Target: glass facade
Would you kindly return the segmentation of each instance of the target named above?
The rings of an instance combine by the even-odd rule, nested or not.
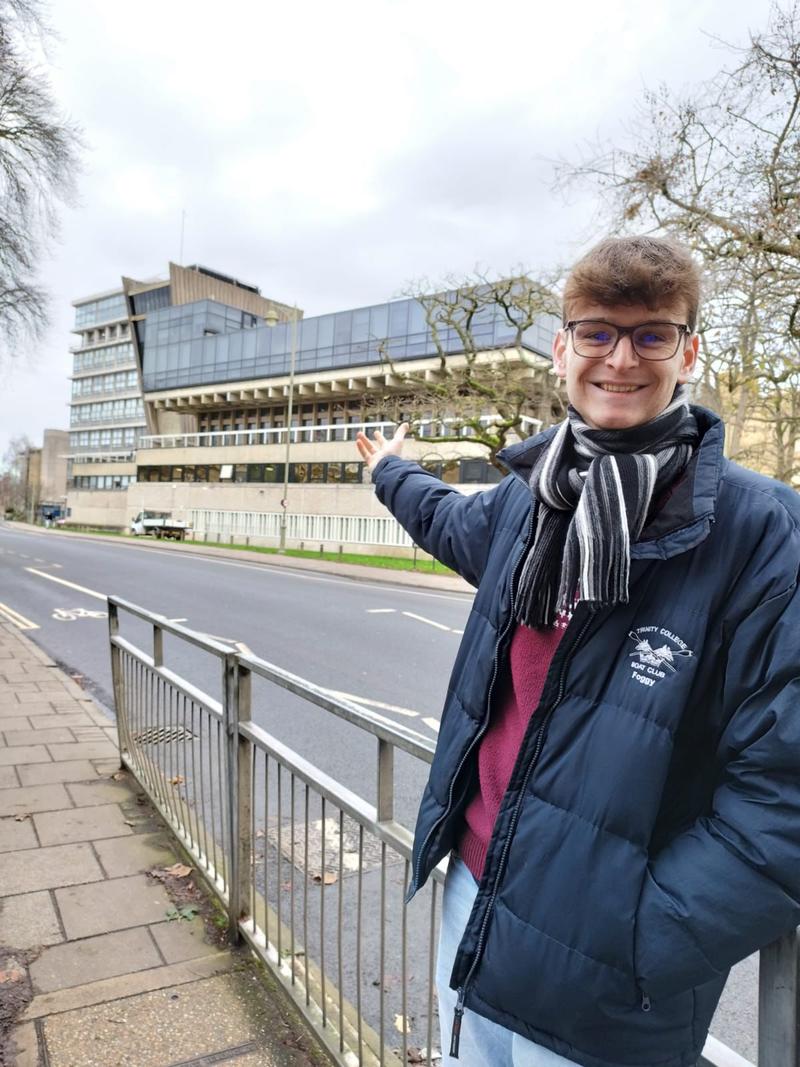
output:
[[[131,299],[134,315],[147,314],[155,310],[169,306],[171,301],[171,293],[170,286],[166,285],[156,289],[133,295]]]
[[[124,294],[121,292],[104,298],[79,305],[76,309],[75,329],[81,329],[101,322],[112,321],[128,317],[127,305]]]
[[[257,319],[212,301],[201,301],[188,305],[160,310],[147,316],[147,346],[143,358],[143,383],[145,392],[284,375],[289,371],[292,325],[285,322],[271,328]],[[421,303],[410,299],[299,320],[297,327],[296,372],[305,373],[379,363],[384,355],[398,362],[437,354]],[[510,344],[516,334],[497,305],[476,316],[472,332],[478,345],[488,350]],[[544,316],[523,334],[524,347],[549,357],[553,335],[559,324],[555,316]],[[455,330],[439,330],[440,341],[447,352],[456,353],[464,349]]]
[[[111,427],[71,432],[69,437],[70,449],[133,448],[138,444],[138,440],[145,432],[146,426]]]
[[[117,345],[111,345],[75,353],[74,358],[73,373],[77,374],[104,368],[134,363],[134,357],[133,346],[131,342],[125,342]]]
[[[76,379],[72,382],[72,396],[76,397],[113,392],[128,391],[132,389],[138,389],[138,372],[135,369],[100,375],[94,375]]]
[[[164,464],[139,466],[137,474],[138,482],[225,482],[269,484],[282,483],[284,476],[284,465],[280,463],[249,463],[229,464],[197,463],[176,465]],[[303,483],[332,484],[363,484],[365,476],[365,464],[358,462],[292,462],[289,466],[289,483],[294,484]],[[462,484],[492,484],[501,480],[502,474],[485,459],[478,457],[446,461],[421,462],[423,466],[447,482]]]
[[[97,403],[75,404],[71,407],[70,426],[73,426],[88,422],[111,421],[122,419],[144,418],[143,402],[140,397],[126,399],[110,400]]]
[[[127,489],[129,485],[136,483],[136,475],[74,475],[69,482],[69,488],[77,490],[122,490]]]

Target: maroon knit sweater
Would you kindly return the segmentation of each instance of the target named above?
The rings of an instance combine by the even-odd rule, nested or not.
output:
[[[503,673],[505,685],[491,722],[480,743],[478,755],[479,788],[465,810],[465,828],[458,846],[458,853],[478,882],[481,878],[487,851],[495,821],[512,773],[527,726],[539,703],[550,664],[568,623],[568,616],[562,614],[551,629],[532,629],[520,623],[516,627],[510,646],[508,667]]]

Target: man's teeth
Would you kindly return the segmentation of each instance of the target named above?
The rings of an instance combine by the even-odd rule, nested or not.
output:
[[[605,383],[598,383],[601,389],[612,392],[623,393],[637,391],[640,387],[637,385],[628,385]]]

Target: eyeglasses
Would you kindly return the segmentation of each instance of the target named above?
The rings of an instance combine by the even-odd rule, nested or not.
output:
[[[644,360],[657,361],[668,360],[677,353],[682,337],[691,333],[689,325],[659,321],[649,322],[631,327],[620,326],[600,320],[575,320],[565,324],[565,329],[571,333],[575,352],[583,358],[592,359],[606,358],[614,352],[623,335],[629,335],[633,349],[637,356]]]

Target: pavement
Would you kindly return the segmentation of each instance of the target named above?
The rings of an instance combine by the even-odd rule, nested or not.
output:
[[[231,950],[224,942],[224,919],[171,841],[168,832],[131,775],[120,769],[115,726],[73,681],[14,627],[0,622],[0,1067],[184,1067],[233,1062],[239,1067],[306,1067],[326,1063],[295,1011],[245,950]]]
[[[215,545],[192,541],[182,542],[144,537],[135,539],[82,533],[57,529],[48,529],[43,526],[8,520],[7,525],[13,529],[25,530],[56,537],[87,540],[137,549],[154,549],[181,552],[215,558],[232,559],[242,563],[253,564],[332,574],[357,580],[421,588],[438,591],[474,594],[475,588],[459,577],[430,571],[429,557],[420,558],[418,570],[406,571],[319,559],[278,555],[225,547],[224,542]]]

